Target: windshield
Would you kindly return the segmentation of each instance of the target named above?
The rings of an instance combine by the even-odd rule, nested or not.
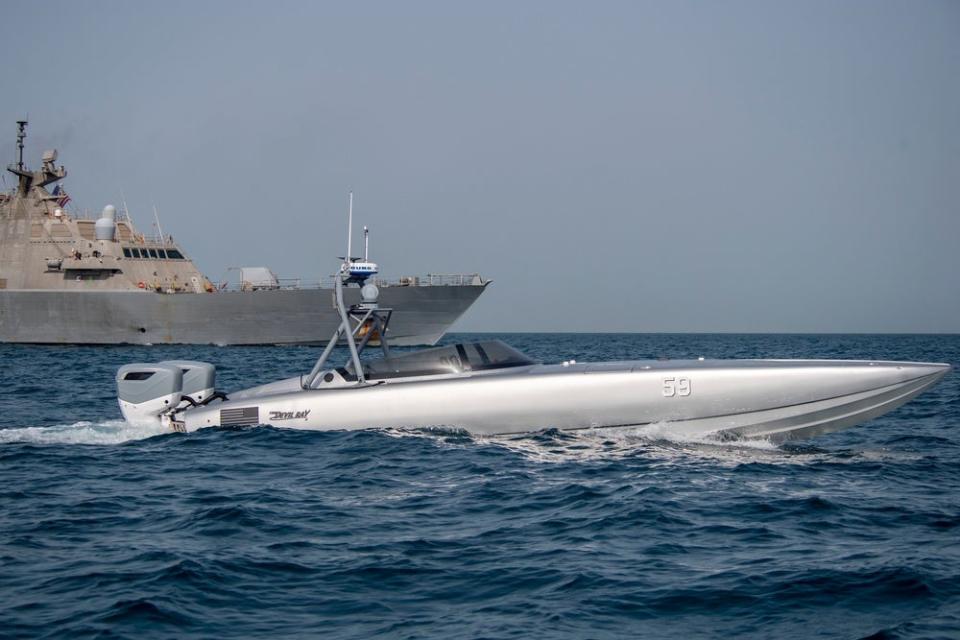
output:
[[[534,364],[536,362],[498,339],[475,343],[463,343],[417,351],[411,353],[373,360],[363,363],[365,376],[369,379],[379,379],[446,374],[507,368]],[[347,380],[356,380],[352,362],[339,371]]]

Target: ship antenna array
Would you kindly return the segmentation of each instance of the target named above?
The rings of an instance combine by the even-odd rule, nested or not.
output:
[[[124,215],[127,220],[132,222],[127,204],[124,192],[121,188],[121,200],[123,205]]]
[[[349,265],[352,261],[351,255],[352,249],[352,225],[353,203],[353,192],[351,191],[349,195],[348,224],[348,237],[347,242],[346,263],[349,269]]]
[[[24,142],[26,135],[26,127],[29,121],[25,120],[17,121],[18,131],[17,136],[18,158],[18,169],[22,171],[24,168],[23,158]]]
[[[347,307],[344,301],[343,288],[351,283],[363,284],[368,276],[356,276],[360,280],[355,280],[350,271],[352,244],[352,227],[353,195],[351,191],[349,201],[347,254],[343,263],[340,276],[334,278],[334,300],[341,321],[310,373],[301,377],[301,386],[304,390],[313,388],[321,373],[326,362],[342,338],[346,339],[351,361],[359,384],[364,386],[367,382],[360,356],[373,336],[378,336],[384,357],[390,357],[387,329],[394,310],[380,307],[377,301],[379,293],[375,285],[369,283],[361,288],[361,303]],[[364,262],[368,257],[368,228],[364,226],[365,237]]]
[[[160,239],[161,245],[165,245],[165,242],[160,223],[157,206],[154,203],[153,210],[155,218],[155,223]]]

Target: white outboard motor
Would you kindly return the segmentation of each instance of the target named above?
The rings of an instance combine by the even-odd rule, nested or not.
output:
[[[193,403],[201,404],[208,400],[215,392],[215,366],[205,362],[181,360],[162,361],[160,365],[168,365],[180,368],[183,374],[181,393],[184,399],[189,398]]]
[[[158,426],[162,424],[161,415],[180,404],[184,377],[182,367],[159,363],[136,363],[122,366],[118,371],[116,378],[119,406],[126,421],[137,426]]]

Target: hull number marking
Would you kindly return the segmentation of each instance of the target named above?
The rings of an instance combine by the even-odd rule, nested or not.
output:
[[[690,396],[692,391],[691,382],[689,378],[683,377],[669,377],[663,379],[662,395],[665,397],[683,397]]]

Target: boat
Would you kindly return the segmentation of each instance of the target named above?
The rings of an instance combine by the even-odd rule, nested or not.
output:
[[[199,344],[203,345],[320,344],[341,321],[332,300],[335,275],[314,279],[280,279],[267,267],[238,267],[236,282],[207,279],[172,236],[163,234],[157,218],[155,234],[145,235],[135,227],[127,209],[106,205],[97,218],[68,209],[70,198],[60,183],[67,175],[56,150],[43,152],[40,170],[28,169],[23,158],[27,121],[17,122],[18,161],[6,167],[16,178],[16,186],[0,195],[0,342],[55,344]],[[394,309],[389,336],[397,345],[434,345],[491,284],[478,274],[434,274],[383,279],[359,259],[351,261],[375,280],[385,304]],[[347,291],[348,303],[360,302],[357,290]]]
[[[216,369],[211,363],[188,361],[128,364],[119,368],[116,378],[119,405],[127,422],[185,432],[206,428],[267,424],[285,428],[325,430],[452,428],[483,436],[511,435],[547,429],[572,430],[604,429],[663,424],[687,438],[764,439],[775,443],[825,434],[860,424],[897,408],[935,384],[952,369],[944,363],[832,360],[650,360],[586,363],[571,360],[549,364],[537,362],[499,340],[452,344],[400,354],[390,351],[389,339],[380,339],[380,357],[361,357],[374,335],[386,336],[393,311],[380,305],[378,288],[345,260],[335,285],[335,299],[341,321],[310,373],[226,394],[216,389]],[[345,341],[350,355],[343,365],[328,364],[336,346]],[[347,304],[343,293],[354,283],[360,292],[360,303]]]

